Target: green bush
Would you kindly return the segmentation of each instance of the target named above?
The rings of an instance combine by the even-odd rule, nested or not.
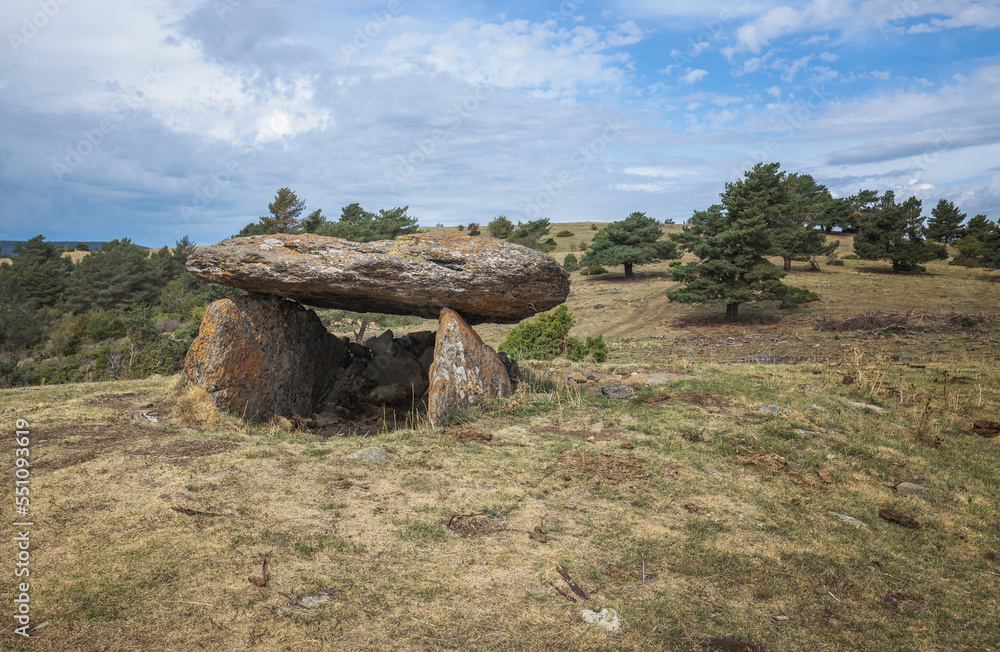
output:
[[[95,343],[124,335],[125,325],[122,319],[110,311],[97,311],[90,314],[89,318],[86,323],[85,332],[87,339]]]
[[[833,266],[845,266],[845,264],[843,260],[839,259],[835,259],[829,262],[829,264]]]
[[[580,275],[599,275],[608,273],[606,269],[599,265],[595,265],[584,269],[580,271]]]
[[[850,254],[842,257],[843,259],[848,260],[860,260],[859,256],[855,254]]]
[[[563,262],[563,267],[567,272],[571,272],[578,271],[581,267],[578,260],[574,254],[570,253],[565,258]]]
[[[468,225],[468,235],[473,236],[477,236],[481,234],[481,229],[479,224],[473,222]]]
[[[563,238],[568,237],[572,237],[576,234],[568,230],[563,230],[559,232],[558,232],[555,237]]]
[[[494,238],[505,239],[509,237],[514,229],[513,223],[503,215],[500,215],[488,223],[488,228]]]
[[[523,322],[512,329],[498,350],[517,358],[541,360],[551,360],[561,354],[575,361],[580,361],[590,357],[596,362],[602,362],[607,357],[608,349],[602,335],[588,337],[585,342],[568,334],[576,320],[565,305],[561,305],[552,312],[540,314],[530,322]]]
[[[598,230],[598,226],[597,225],[592,223],[589,228],[593,231],[597,231]]]

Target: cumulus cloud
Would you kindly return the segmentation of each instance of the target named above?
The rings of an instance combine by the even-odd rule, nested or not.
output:
[[[684,75],[680,78],[684,83],[691,84],[695,83],[709,74],[707,70],[699,69],[691,69],[689,68]]]

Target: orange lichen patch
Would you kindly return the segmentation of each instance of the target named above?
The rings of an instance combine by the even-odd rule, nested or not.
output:
[[[231,239],[197,251],[188,258],[188,269],[197,276],[211,282],[299,300],[310,305],[355,311],[415,315],[434,318],[443,306],[456,310],[470,323],[513,323],[564,302],[569,291],[569,278],[562,266],[549,255],[506,242],[460,235],[422,234],[404,236],[396,240],[362,243],[311,234],[278,234]]]
[[[432,424],[436,426],[444,423],[450,411],[470,407],[487,396],[504,396],[510,394],[513,388],[505,366],[494,349],[484,343],[477,333],[467,324],[457,312],[446,308],[441,311],[435,343],[434,361],[431,366],[428,411],[428,416]]]
[[[190,384],[205,388],[218,407],[234,414],[254,420],[267,412],[279,414],[311,414],[313,406],[326,392],[330,371],[340,365],[346,352],[346,344],[328,333],[314,312],[278,298],[249,295],[215,302],[209,306],[197,337],[185,357],[185,375]]]

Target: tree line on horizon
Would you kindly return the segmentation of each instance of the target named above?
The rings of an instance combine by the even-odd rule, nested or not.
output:
[[[861,190],[851,197],[836,198],[810,175],[780,171],[780,163],[759,163],[740,180],[726,184],[719,203],[695,212],[679,233],[663,234],[658,221],[638,211],[602,229],[579,261],[572,255],[572,265],[592,269],[596,266],[624,266],[626,280],[634,276],[633,267],[661,260],[679,259],[685,251],[694,255],[698,261],[671,264],[671,278],[683,286],[666,294],[672,302],[726,304],[726,321],[737,322],[740,304],[774,299],[786,307],[819,299],[817,294],[782,283],[794,260],[810,261],[810,269],[820,269],[816,257],[833,255],[839,244],[825,239],[837,227],[843,233],[854,233],[854,258],[891,263],[893,273],[924,271],[923,262],[948,258],[947,245],[952,244],[959,251],[952,264],[1000,269],[1000,227],[981,213],[966,221],[967,215],[949,200],[940,199],[925,224],[921,200],[912,197],[897,203],[894,191]],[[780,268],[767,258],[780,257],[784,265]]]

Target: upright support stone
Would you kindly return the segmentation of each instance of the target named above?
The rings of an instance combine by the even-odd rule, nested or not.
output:
[[[505,366],[496,351],[485,343],[457,312],[445,307],[441,310],[434,350],[434,358],[430,370],[430,379],[428,414],[431,424],[436,427],[444,423],[449,412],[455,409],[470,407],[485,396],[506,396],[512,392],[512,384]]]
[[[347,354],[345,343],[327,332],[316,314],[300,305],[277,297],[253,294],[213,302],[207,309],[198,335],[185,357],[185,374],[189,383],[205,387],[218,407],[251,420],[258,420],[268,411],[288,417],[293,413],[309,417],[318,402],[325,396]]]

